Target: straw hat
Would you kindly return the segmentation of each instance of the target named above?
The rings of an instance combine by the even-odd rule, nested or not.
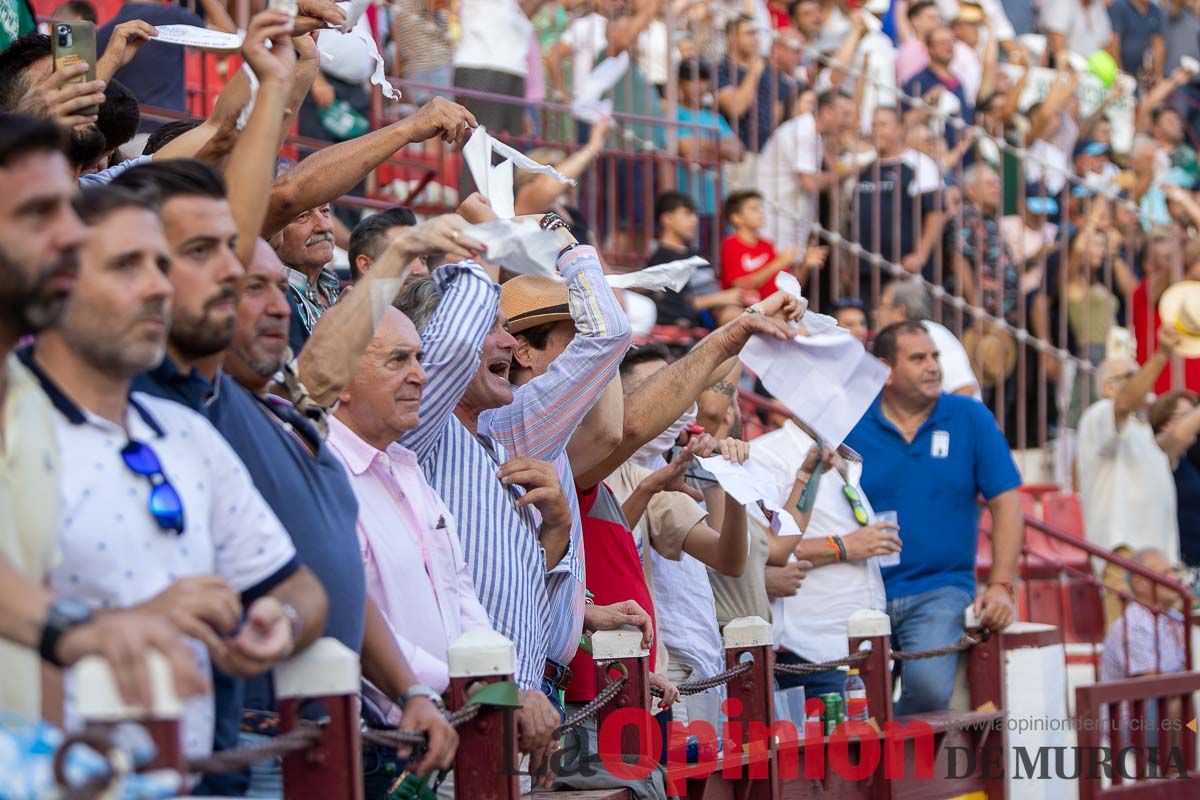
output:
[[[508,331],[513,334],[541,325],[566,320],[572,320],[568,302],[568,290],[565,282],[541,276],[519,275],[501,285],[500,306],[508,320]]]
[[[981,387],[986,388],[993,386],[1007,378],[1015,369],[1017,357],[1017,344],[1012,334],[1003,328],[973,326],[963,333],[963,346],[967,353],[973,370],[980,382]]]
[[[1171,286],[1163,293],[1159,306],[1159,312],[1164,324],[1170,325],[1182,335],[1180,343],[1174,351],[1185,358],[1200,357],[1200,281],[1182,281]]]
[[[957,12],[952,22],[959,22],[971,24],[979,24],[983,23],[985,16],[982,7],[979,3],[968,0],[962,0],[959,5]]]

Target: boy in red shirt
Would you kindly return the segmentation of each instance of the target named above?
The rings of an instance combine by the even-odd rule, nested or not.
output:
[[[765,223],[761,194],[752,190],[732,192],[725,200],[726,217],[734,232],[723,240],[721,247],[721,281],[723,288],[736,288],[756,290],[765,298],[777,290],[775,278],[778,273],[791,268],[797,263],[797,248],[789,248],[777,254],[771,241],[759,237],[758,232]]]

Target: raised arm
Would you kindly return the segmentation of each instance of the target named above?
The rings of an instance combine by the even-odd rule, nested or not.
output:
[[[778,292],[755,306],[761,313],[744,313],[702,340],[690,353],[647,379],[625,389],[625,408],[621,443],[594,468],[576,477],[580,487],[585,490],[602,481],[646,443],[665,430],[687,410],[703,390],[719,379],[712,374],[728,359],[736,357],[751,336],[757,334],[781,340],[792,338],[795,334],[785,320],[797,319],[801,311],[796,299],[783,292]]]
[[[1159,375],[1169,362],[1175,347],[1181,341],[1181,335],[1169,325],[1162,325],[1158,335],[1158,348],[1132,377],[1123,384],[1113,400],[1116,428],[1120,429],[1128,417],[1143,406],[1146,398],[1153,390]]]
[[[588,245],[579,245],[558,258],[558,269],[567,283],[569,308],[577,330],[573,340],[551,364],[546,372],[515,390],[513,402],[502,408],[486,411],[480,417],[479,426],[506,447],[511,454],[550,461],[565,449],[570,438],[613,378],[631,340],[629,321],[605,279],[596,251]]]
[[[521,215],[538,213],[544,215],[568,187],[550,175],[537,174],[520,192],[515,203],[515,215]],[[602,151],[610,121],[609,117],[604,117],[592,125],[587,144],[555,167],[565,178],[578,179]]]
[[[368,273],[321,318],[298,356],[298,374],[313,401],[325,408],[332,406],[354,375],[359,359],[373,336],[375,327],[373,312],[377,295],[390,305],[399,289],[410,263],[418,256],[433,253],[444,253],[453,260],[474,259],[483,248],[460,231],[468,224],[458,214],[438,217],[405,229],[393,240]]]
[[[288,14],[280,10],[269,10],[259,13],[251,20],[242,51],[243,56],[257,77],[259,85],[256,101],[247,123],[231,153],[225,170],[230,204],[238,230],[237,255],[242,264],[250,263],[265,215],[286,102],[297,57],[290,41],[292,24]]]
[[[278,179],[271,190],[269,211],[261,235],[269,239],[298,214],[330,202],[348,192],[368,174],[405,145],[439,136],[450,144],[461,144],[478,123],[467,109],[438,96],[411,116],[363,136],[327,147],[314,153]]]
[[[421,332],[422,362],[427,378],[420,402],[418,427],[403,434],[398,442],[416,454],[419,462],[424,462],[443,432],[456,406],[479,367],[483,340],[496,323],[499,303],[499,288],[476,263],[468,261],[439,267],[431,278],[441,297],[437,310]]]

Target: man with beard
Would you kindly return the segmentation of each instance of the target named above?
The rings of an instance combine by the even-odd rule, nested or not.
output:
[[[59,471],[53,419],[54,409],[27,369],[10,353],[21,337],[44,329],[58,319],[75,285],[78,249],[85,232],[70,203],[75,190],[55,126],[27,116],[0,115],[0,355],[7,359],[0,370],[0,640],[0,671],[6,676],[0,687],[0,711],[34,719],[40,716],[40,679],[37,649],[52,664],[68,665],[87,655],[103,655],[109,662],[122,695],[131,703],[147,706],[151,690],[142,654],[153,648],[168,656],[182,697],[203,689],[204,682],[176,631],[161,616],[140,612],[120,612],[94,616],[57,598],[44,585],[54,560]]]
[[[406,145],[440,136],[448,144],[462,144],[477,124],[474,116],[461,106],[437,96],[413,114],[377,131],[321,149],[279,176],[270,192],[270,204],[261,234],[268,239],[289,271],[289,301],[292,307],[292,319],[289,339],[294,352],[299,352],[319,319],[340,297],[339,283],[333,271],[326,266],[333,258],[333,220],[330,203],[350,191],[372,171]]]
[[[93,608],[142,607],[165,615],[193,641],[197,663],[205,668],[210,658],[226,672],[244,677],[261,674],[318,638],[327,612],[325,593],[310,571],[299,564],[286,532],[252,484],[242,463],[207,421],[187,408],[131,391],[132,378],[163,359],[173,288],[165,275],[170,261],[161,223],[148,201],[120,189],[96,188],[83,195],[77,207],[90,232],[80,253],[79,286],[63,318],[20,355],[56,408],[55,427],[60,451],[64,505],[58,516],[58,543],[62,558],[50,575],[55,592]],[[213,699],[206,695],[187,702],[183,719],[183,749],[188,756],[203,756],[212,749]]]
[[[238,230],[222,179],[213,169],[197,162],[178,160],[137,167],[117,180],[120,185],[137,186],[160,197],[166,237],[175,259],[168,275],[179,297],[167,344],[167,356],[158,368],[137,378],[137,386],[148,393],[179,402],[207,416],[246,464],[253,482],[288,530],[301,562],[311,566],[331,597],[325,632],[356,652],[364,651],[364,672],[391,700],[408,702],[405,727],[430,733],[431,747],[421,769],[446,767],[453,756],[456,738],[409,671],[402,656],[379,631],[379,614],[367,601],[354,530],[358,507],[343,472],[323,444],[323,429],[289,405],[267,400],[263,393],[270,378],[283,366],[287,324],[278,305],[266,302],[275,291],[274,271],[284,269],[267,244],[258,240],[248,270],[243,268],[234,251]],[[339,392],[370,337],[370,286],[365,283],[357,303],[335,313],[309,345],[316,359],[300,358],[300,370],[315,377],[318,395]],[[270,681],[261,678],[242,687],[227,676],[217,674],[219,717],[217,749],[236,747],[242,722],[254,732],[273,731],[275,702]],[[238,286],[249,306],[229,364],[242,385],[220,370],[241,316],[237,310]],[[278,785],[278,771],[257,770],[251,778],[268,790]],[[435,251],[454,248],[447,232],[427,246]],[[238,786],[210,779],[206,788],[228,791]],[[380,280],[392,273],[381,265]]]

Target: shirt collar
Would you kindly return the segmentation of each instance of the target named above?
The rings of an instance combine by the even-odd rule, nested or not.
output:
[[[309,297],[317,290],[336,296],[340,288],[340,283],[334,270],[329,267],[324,267],[318,275],[315,285],[311,282],[306,273],[285,266],[285,272],[289,285]]]
[[[946,395],[943,391],[939,396],[934,408],[927,419],[923,422],[914,435],[914,442],[928,426],[946,419],[950,416],[950,411],[944,402]],[[883,392],[881,391],[877,396],[868,410],[867,415],[874,419],[877,425],[887,430],[895,432],[899,436],[903,437],[899,430],[885,415],[882,410],[882,400]]]
[[[156,367],[144,374],[151,380],[164,386],[169,387],[188,399],[194,410],[200,411],[215,401],[219,396],[220,380],[210,381],[193,366],[186,374],[180,370],[169,356],[164,356],[162,362]]]
[[[390,444],[384,453],[365,441],[335,416],[330,416],[329,421],[329,431],[327,443],[339,452],[351,473],[357,476],[366,472],[376,460],[382,457],[391,463],[406,467],[417,467],[416,455],[399,444]]]
[[[34,360],[32,347],[21,348],[17,355],[21,361],[37,379],[42,389],[60,414],[73,425],[84,425],[92,421],[93,415],[76,405],[39,366]],[[163,438],[166,433],[145,407],[134,399],[131,392],[128,401],[130,406],[136,411],[143,421],[153,432],[157,438]]]

